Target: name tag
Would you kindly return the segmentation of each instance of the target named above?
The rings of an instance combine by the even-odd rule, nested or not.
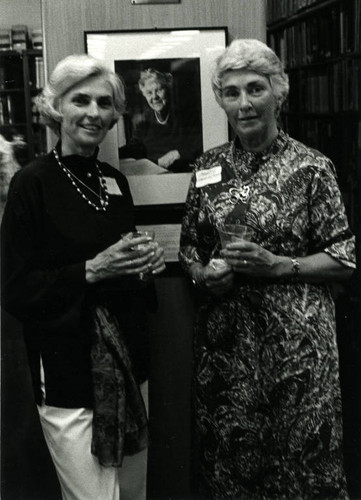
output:
[[[106,177],[104,178],[106,183],[107,189],[109,195],[122,195],[122,193],[115,179],[113,178]]]
[[[217,166],[206,170],[197,171],[196,174],[196,187],[199,188],[205,186],[209,184],[212,184],[220,182],[222,178],[222,168],[221,166]]]

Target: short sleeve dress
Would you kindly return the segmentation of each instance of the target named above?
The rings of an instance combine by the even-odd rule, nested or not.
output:
[[[348,498],[342,460],[342,419],[334,304],[329,286],[286,280],[246,280],[239,274],[230,293],[222,297],[206,297],[199,309],[195,335],[194,378],[194,402],[200,449],[200,474],[203,494],[207,498],[277,499],[292,500]],[[244,152],[237,140],[205,152],[196,162],[187,199],[180,244],[180,261],[186,272],[194,262],[206,263],[219,254],[220,243],[216,227],[226,221],[230,223],[245,222],[255,229],[254,241],[277,255],[301,257],[324,251],[347,267],[355,268],[355,242],[349,228],[333,165],[330,160],[317,151],[309,148],[280,131],[269,149],[261,153]]]

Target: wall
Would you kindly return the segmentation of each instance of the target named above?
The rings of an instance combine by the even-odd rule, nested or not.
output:
[[[9,29],[12,25],[23,24],[28,25],[29,35],[33,29],[41,28],[41,0],[0,0],[0,29]]]

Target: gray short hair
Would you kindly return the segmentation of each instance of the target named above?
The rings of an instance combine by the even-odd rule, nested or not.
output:
[[[148,68],[140,72],[140,77],[138,81],[139,88],[143,94],[143,91],[146,81],[151,80],[155,80],[159,82],[164,88],[170,89],[173,84],[173,77],[171,73],[164,73],[157,70],[153,68]]]
[[[119,118],[125,111],[126,102],[124,85],[119,76],[113,71],[106,66],[104,62],[86,54],[73,54],[62,59],[56,66],[43,90],[37,97],[35,101],[43,122],[57,133],[59,133],[62,116],[59,110],[59,104],[63,96],[76,85],[90,78],[100,76],[112,86],[113,93],[115,112],[113,121],[111,127],[117,122]]]
[[[281,61],[274,52],[274,51],[261,41],[254,39],[237,39],[232,42],[216,60],[212,76],[212,87],[218,101],[221,96],[222,84],[221,80],[225,72],[234,70],[245,69],[254,71],[268,78],[270,82],[275,96],[280,107],[288,96],[289,88],[288,76],[285,72]]]

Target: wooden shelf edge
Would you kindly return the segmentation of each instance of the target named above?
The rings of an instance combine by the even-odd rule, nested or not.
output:
[[[0,50],[0,57],[9,57],[13,56],[22,57],[25,55],[32,56],[42,56],[43,52],[41,49],[32,49],[28,48],[30,49],[26,49],[19,51],[11,49],[9,50]]]
[[[344,0],[325,0],[324,2],[313,5],[315,6],[306,7],[285,18],[269,23],[267,23],[267,29],[270,33],[278,30],[293,24],[297,21],[305,19],[309,17],[315,13],[334,4],[340,4]]]

